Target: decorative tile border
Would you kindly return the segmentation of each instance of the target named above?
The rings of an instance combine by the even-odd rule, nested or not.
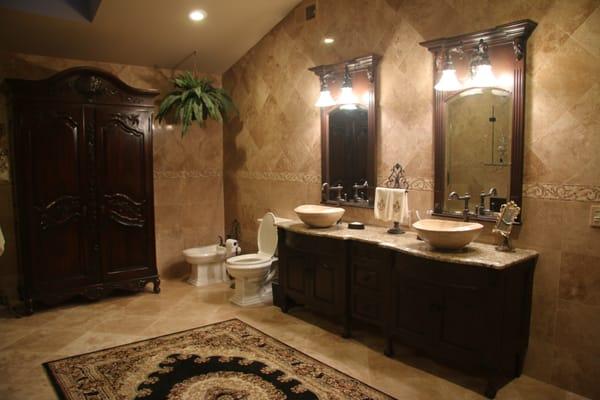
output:
[[[553,200],[578,201],[600,201],[600,186],[567,184],[555,184],[533,183],[531,184],[523,184],[523,197]]]
[[[314,175],[290,172],[271,172],[249,171],[240,171],[236,173],[237,177],[242,179],[263,180],[272,181],[291,182],[305,183],[307,184],[312,183],[321,184],[321,175]]]
[[[154,170],[154,179],[182,179],[189,178],[194,179],[201,178],[222,177],[222,171],[218,169],[207,169],[205,170],[184,170],[180,171],[160,170]]]
[[[235,174],[236,178],[246,179],[271,181],[292,182],[311,184],[321,184],[321,175],[314,175],[291,172],[272,172],[250,171],[240,171]],[[415,177],[407,177],[410,190],[427,191],[433,191],[433,180],[427,178]],[[379,177],[377,181],[381,182],[385,181],[386,177]]]

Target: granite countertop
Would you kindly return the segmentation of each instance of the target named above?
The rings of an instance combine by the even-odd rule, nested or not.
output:
[[[373,244],[407,254],[439,261],[498,269],[503,269],[520,262],[536,257],[538,253],[532,250],[522,249],[517,249],[513,252],[497,252],[494,245],[473,242],[461,250],[450,250],[446,251],[434,250],[425,242],[417,239],[416,233],[410,231],[400,235],[392,235],[387,233],[387,228],[366,225],[364,230],[352,230],[347,228],[347,224],[343,223],[327,228],[312,228],[297,220],[278,222],[277,226],[288,231],[303,234],[345,240],[354,240]]]

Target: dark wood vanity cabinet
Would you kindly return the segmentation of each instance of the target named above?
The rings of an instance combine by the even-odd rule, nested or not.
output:
[[[391,276],[391,266],[394,254],[388,250],[379,248],[370,244],[352,241],[350,253],[350,310],[352,318],[370,323],[381,328],[386,332],[387,313],[390,302],[390,287],[388,283]]]
[[[140,290],[149,282],[153,282],[155,291],[160,291],[155,259],[152,148],[152,113],[157,92],[132,88],[109,73],[91,68],[74,68],[42,81],[8,80],[12,121],[11,125],[20,274],[20,292],[31,312],[34,299],[53,303],[75,295],[97,298],[115,288]]]
[[[352,321],[366,322],[380,328],[386,338],[385,354],[393,354],[393,342],[397,340],[437,359],[472,371],[485,377],[487,382],[485,394],[492,399],[499,388],[521,373],[528,342],[533,278],[536,257],[531,257],[504,268],[496,268],[449,262],[412,255],[366,242],[328,238],[293,232],[279,228],[279,303],[285,312],[292,304],[302,304],[339,320],[344,324],[344,335],[350,335]]]
[[[331,239],[323,239],[315,240],[308,236],[295,234],[279,228],[278,232],[280,244],[278,250],[280,268],[279,273],[279,284],[282,292],[281,301],[281,307],[286,313],[291,304],[302,304],[321,313],[338,319],[344,326],[344,336],[349,336],[349,324],[347,294],[348,296],[347,279],[347,242]]]
[[[528,341],[531,304],[531,291],[535,258],[505,269],[497,269],[449,263],[425,259],[404,254],[396,254],[393,267],[392,292],[392,334],[388,339],[396,338],[431,355],[449,362],[484,374],[489,379],[485,394],[493,398],[497,389],[513,378],[521,374]]]

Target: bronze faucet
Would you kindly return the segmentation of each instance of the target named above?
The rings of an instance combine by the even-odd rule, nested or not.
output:
[[[486,210],[485,207],[485,198],[488,197],[496,196],[497,192],[496,188],[492,187],[487,193],[485,192],[481,192],[480,195],[480,203],[477,207],[476,214],[481,215],[485,215]]]
[[[463,200],[464,202],[464,208],[463,213],[464,221],[469,221],[470,212],[469,209],[469,201],[471,197],[469,193],[465,193],[465,195],[461,196],[456,192],[454,191],[449,194],[448,200]]]

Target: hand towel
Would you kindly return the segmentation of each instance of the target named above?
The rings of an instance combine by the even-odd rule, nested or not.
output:
[[[374,207],[375,218],[387,221],[397,221],[403,224],[409,224],[408,191],[405,189],[401,189],[378,187],[377,186],[375,196],[375,209]]]

